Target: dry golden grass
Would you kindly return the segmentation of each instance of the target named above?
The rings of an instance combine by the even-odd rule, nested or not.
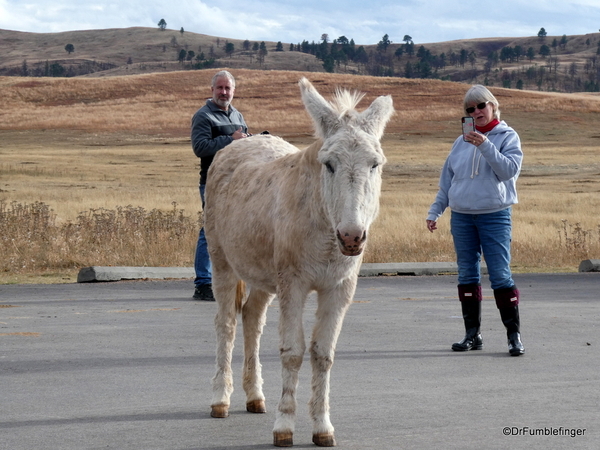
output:
[[[189,138],[190,117],[210,94],[208,86],[214,70],[89,79],[56,79],[0,78],[4,101],[0,116],[0,197],[6,212],[13,204],[50,208],[53,222],[45,228],[57,227],[62,247],[45,247],[45,264],[10,264],[19,253],[27,260],[24,248],[41,249],[35,242],[43,227],[16,244],[2,246],[0,257],[3,261],[0,282],[40,281],[39,274],[52,274],[49,280],[73,279],[79,267],[90,265],[192,265],[198,222],[198,161],[192,153]],[[460,105],[467,85],[449,82],[278,71],[233,70],[237,80],[235,106],[243,112],[252,132],[268,130],[303,148],[311,141],[311,123],[300,101],[297,80],[306,75],[327,98],[338,86],[367,92],[361,106],[366,107],[377,95],[392,94],[397,112],[390,123],[383,143],[389,163],[385,166],[381,214],[372,231],[370,246],[364,261],[452,261],[454,257],[446,214],[437,233],[430,234],[424,226],[424,217],[436,193],[438,173],[459,130]],[[513,265],[516,271],[574,271],[582,259],[600,257],[599,212],[600,208],[600,162],[597,157],[600,134],[600,97],[592,95],[558,94],[492,89],[501,103],[502,117],[521,134],[525,156],[523,171],[518,183],[520,202],[514,209]],[[119,211],[135,211],[141,221],[151,221],[158,215],[172,213],[180,210],[182,229],[164,245],[144,234],[148,244],[139,252],[142,243],[130,236],[147,232],[130,225],[125,231]],[[88,250],[90,235],[64,253],[66,228],[90,216],[105,224],[107,217],[115,218],[96,243],[95,253]],[[153,232],[161,236],[169,231],[170,222],[157,222]],[[92,230],[100,225],[88,220],[82,224]]]

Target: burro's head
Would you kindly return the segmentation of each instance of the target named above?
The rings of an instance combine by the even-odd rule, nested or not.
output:
[[[346,90],[338,90],[333,101],[329,103],[318,93],[307,79],[305,78],[299,81],[303,101],[315,125],[316,136],[324,143],[318,153],[318,160],[321,164],[321,190],[325,209],[335,233],[340,251],[345,256],[360,256],[365,248],[369,229],[378,213],[381,187],[382,168],[386,161],[380,142],[386,125],[394,111],[391,96],[383,96],[376,98],[366,110],[359,112],[354,109],[364,95]]]

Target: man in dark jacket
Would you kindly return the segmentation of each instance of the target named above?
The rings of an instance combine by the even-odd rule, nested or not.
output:
[[[244,138],[248,136],[247,126],[241,113],[231,105],[235,90],[235,78],[227,71],[220,71],[213,76],[211,87],[212,97],[193,115],[191,129],[191,140],[194,153],[200,158],[200,193],[203,209],[204,207],[204,193],[208,170],[216,153],[234,140]],[[203,226],[199,234],[195,257],[195,290],[193,298],[200,300],[214,301],[211,280],[211,267]]]

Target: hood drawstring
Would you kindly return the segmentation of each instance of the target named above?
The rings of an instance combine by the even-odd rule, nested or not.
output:
[[[478,170],[480,162],[482,155],[480,151],[479,153],[479,157],[477,158],[477,162],[475,162],[478,151],[477,147],[474,147],[474,152],[472,162],[472,171],[470,179],[471,178],[472,179],[479,174]]]
[[[474,151],[472,163],[472,171],[470,179],[471,178],[472,179],[479,174],[478,170],[481,158],[483,156],[481,152],[479,152],[479,156],[477,159],[477,163],[475,163],[476,156],[478,151],[478,147],[474,147]],[[487,137],[489,133],[489,131],[485,133],[482,133]]]

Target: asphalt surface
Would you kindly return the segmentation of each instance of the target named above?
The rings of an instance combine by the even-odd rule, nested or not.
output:
[[[488,283],[484,283],[483,325],[484,350],[461,353],[451,352],[450,345],[465,335],[453,275],[360,277],[355,301],[347,315],[338,345],[331,377],[331,416],[339,449],[600,449],[600,273],[566,274],[515,274],[522,295],[521,316],[525,356],[509,357],[506,338]],[[274,414],[281,388],[277,330],[278,301],[270,307],[261,350],[268,413],[256,415],[245,412],[245,398],[241,385],[241,336],[239,323],[233,366],[236,385],[229,419],[210,419],[211,381],[215,367],[213,322],[216,304],[191,300],[192,280],[160,280],[51,285],[0,285],[0,448],[9,450],[154,449],[271,449]],[[307,357],[301,369],[294,448],[313,448],[308,412],[310,366]],[[305,311],[306,330],[309,335],[316,306],[311,299]]]

